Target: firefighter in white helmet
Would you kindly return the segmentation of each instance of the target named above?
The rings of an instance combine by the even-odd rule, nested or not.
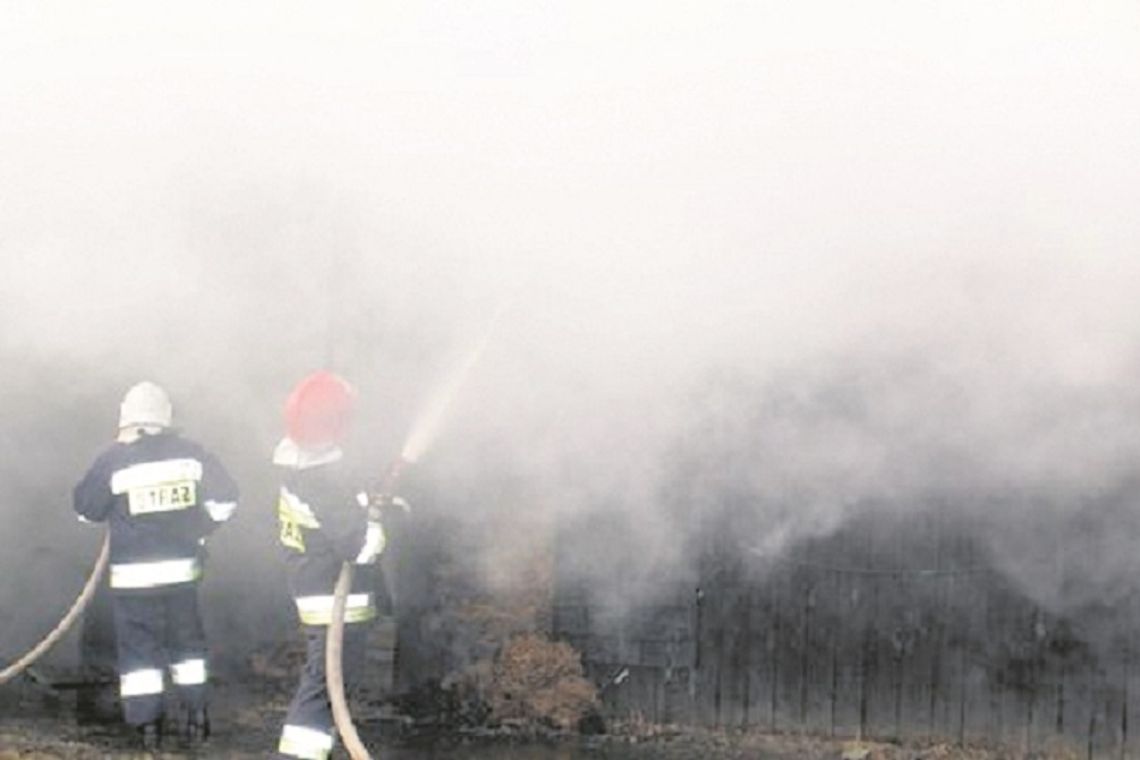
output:
[[[202,573],[204,539],[235,512],[239,488],[220,462],[200,445],[178,434],[172,427],[172,405],[166,392],[153,382],[140,382],[129,389],[122,400],[117,439],[96,458],[74,491],[74,508],[82,521],[107,522],[110,535],[110,579],[116,634],[120,691],[125,721],[139,731],[144,747],[152,750],[160,743],[164,726],[164,694],[168,678],[183,708],[178,732],[192,745],[208,738],[206,641],[198,608],[197,585]]]
[[[286,436],[278,445],[272,461],[282,470],[278,503],[279,539],[285,551],[289,585],[307,641],[307,657],[298,687],[290,703],[278,746],[278,757],[323,760],[328,757],[335,742],[325,671],[325,644],[333,603],[333,590],[343,562],[372,565],[385,547],[385,533],[379,521],[379,509],[364,489],[358,487],[344,465],[343,440],[346,434],[354,398],[353,389],[338,375],[319,371],[303,379],[292,392],[285,407]],[[346,602],[342,669],[349,689],[364,666],[365,623],[376,617],[377,610],[371,574],[357,573]]]

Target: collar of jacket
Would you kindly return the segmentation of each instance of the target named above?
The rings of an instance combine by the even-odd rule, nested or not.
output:
[[[119,430],[117,437],[117,442],[128,444],[133,443],[145,435],[159,435],[167,429],[157,425],[131,425]]]
[[[343,458],[343,450],[335,445],[318,449],[305,449],[290,438],[285,437],[277,445],[273,454],[273,464],[294,469],[305,469],[335,462]]]

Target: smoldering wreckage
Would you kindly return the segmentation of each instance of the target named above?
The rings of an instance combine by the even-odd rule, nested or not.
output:
[[[637,519],[618,510],[526,528],[545,532],[507,583],[489,584],[477,565],[504,526],[481,514],[481,525],[456,523],[452,511],[432,511],[432,499],[447,499],[403,469],[423,455],[461,382],[448,382],[399,456],[359,493],[332,485],[323,468],[341,460],[329,442],[340,438],[353,392],[335,375],[319,373],[299,383],[287,405],[288,431],[274,458],[286,471],[271,532],[286,550],[294,612],[307,630],[306,643],[294,639],[278,611],[275,630],[241,630],[211,616],[209,593],[202,608],[215,631],[207,648],[191,601],[167,591],[195,586],[164,574],[185,563],[192,582],[201,575],[199,539],[241,512],[236,486],[211,454],[171,432],[171,406],[162,389],[144,382],[123,398],[120,437],[75,490],[81,517],[110,519],[110,536],[73,611],[41,645],[0,674],[5,757],[101,757],[135,749],[225,757],[326,757],[338,738],[350,756],[420,757],[425,741],[444,756],[469,757],[1119,757],[1134,752],[1135,594],[1124,584],[1107,596],[1082,593],[1080,546],[1096,545],[1104,528],[1076,521],[1049,561],[1073,599],[1060,601],[1032,593],[961,510],[900,512],[872,504],[841,526],[774,548],[739,539],[763,533],[730,479],[709,499],[698,456],[679,451],[674,463],[679,521],[694,527],[688,542],[698,561],[682,568],[644,568],[633,553],[596,552],[597,534],[633,538]],[[115,527],[158,516],[194,538],[190,556],[156,558],[137,553],[145,534],[126,534],[116,552]],[[82,612],[78,663],[37,661]],[[1100,496],[1096,513],[1128,525],[1128,488]],[[713,453],[724,463],[748,446],[722,434]],[[337,497],[351,505],[343,526],[321,509]],[[147,619],[166,615],[178,629],[147,634]],[[355,687],[351,713],[345,700],[345,680]],[[123,610],[122,598],[151,600]],[[82,495],[95,482],[99,498]],[[319,441],[313,452],[297,442]]]

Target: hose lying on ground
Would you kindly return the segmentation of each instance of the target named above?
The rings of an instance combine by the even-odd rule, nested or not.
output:
[[[345,695],[342,662],[344,623],[344,616],[348,592],[351,586],[354,572],[352,563],[345,562],[340,572],[335,589],[332,616],[327,634],[325,655],[326,675],[326,683],[330,699],[334,721],[346,749],[353,760],[372,760],[372,757],[364,746],[354,726]]]
[[[0,672],[0,684],[7,683],[25,670],[56,644],[67,632],[91,600],[106,570],[109,556],[109,533],[104,539],[99,555],[88,579],[79,596],[56,627],[38,644],[26,654]]]

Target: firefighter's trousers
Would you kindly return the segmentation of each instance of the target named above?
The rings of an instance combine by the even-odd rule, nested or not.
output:
[[[305,760],[323,760],[328,757],[333,746],[335,733],[326,681],[325,654],[327,626],[305,626],[307,655],[300,682],[289,706],[278,749],[278,758],[301,758]],[[367,625],[363,623],[345,624],[342,654],[343,673],[346,691],[351,692],[364,668]]]
[[[107,582],[101,582],[85,610],[80,631],[79,656],[82,678],[85,684],[78,689],[76,706],[77,720],[81,723],[116,723],[123,717],[118,694],[117,676],[118,672],[112,596]]]
[[[139,593],[116,593],[113,600],[117,646],[120,689],[126,723],[136,726],[157,721],[162,717],[168,670],[170,682],[186,709],[197,710],[205,708],[207,673],[205,636],[199,612],[196,586],[192,584],[181,585]]]

